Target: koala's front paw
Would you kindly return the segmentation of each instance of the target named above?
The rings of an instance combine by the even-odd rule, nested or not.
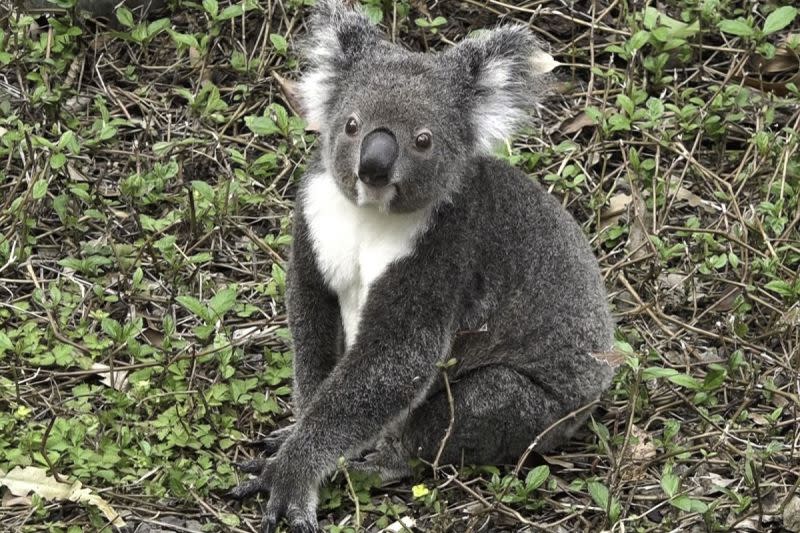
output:
[[[243,499],[261,492],[270,492],[270,498],[264,508],[264,515],[261,525],[261,533],[274,533],[278,524],[283,518],[293,533],[311,533],[317,531],[316,509],[317,503],[316,484],[304,481],[303,477],[284,467],[285,462],[274,459],[257,458],[237,465],[245,472],[257,474],[255,478],[243,482],[229,491],[228,496],[237,499]]]

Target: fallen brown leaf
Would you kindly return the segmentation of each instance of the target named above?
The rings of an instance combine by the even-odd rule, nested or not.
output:
[[[616,367],[622,364],[626,359],[625,354],[619,351],[613,350],[612,351],[600,352],[590,352],[590,355],[597,360],[606,364],[612,367]]]
[[[750,58],[749,65],[753,73],[742,77],[744,84],[762,91],[773,92],[781,97],[788,93],[788,84],[793,83],[800,86],[800,58],[790,47],[782,46],[777,49],[774,56],[768,59],[756,54]]]
[[[633,260],[638,260],[642,259],[648,255],[648,251],[649,235],[647,231],[648,223],[650,217],[644,200],[638,190],[632,187],[632,198],[633,216],[631,220],[626,249]]]
[[[424,0],[411,0],[412,7],[430,19],[431,15]]]
[[[593,120],[584,112],[581,113],[563,122],[559,127],[559,129],[563,135],[569,135],[577,132],[587,127],[594,125]]]
[[[647,432],[635,425],[631,425],[631,441],[624,452],[624,460],[622,463],[621,477],[627,481],[635,481],[643,479],[647,465],[656,455],[656,448]]]
[[[110,366],[100,363],[92,363],[91,370],[95,371],[100,377],[100,382],[109,387],[121,391],[127,390],[130,386],[128,379],[128,371],[118,371],[112,370]]]
[[[692,207],[698,207],[702,205],[703,199],[689,190],[683,187],[680,187],[676,195],[677,200],[686,201]]]

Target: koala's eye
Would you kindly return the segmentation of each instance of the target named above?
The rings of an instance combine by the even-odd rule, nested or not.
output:
[[[345,128],[345,133],[350,136],[353,136],[357,134],[359,129],[359,125],[358,120],[354,117],[348,118]]]
[[[417,135],[415,141],[415,145],[418,149],[422,150],[426,150],[430,148],[432,144],[432,134],[428,131],[423,131]]]

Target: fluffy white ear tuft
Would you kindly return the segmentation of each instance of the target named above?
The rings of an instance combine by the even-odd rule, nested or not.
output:
[[[309,36],[304,48],[304,54],[308,63],[308,68],[299,83],[299,96],[303,109],[303,114],[309,124],[321,128],[325,127],[327,110],[338,80],[368,47],[380,38],[380,34],[365,15],[359,9],[350,7],[342,0],[318,0],[311,19]]]
[[[307,71],[298,83],[298,95],[301,103],[303,116],[311,130],[319,130],[326,121],[326,110],[335,87],[335,76],[333,71],[322,66]]]
[[[535,75],[541,75],[549,73],[561,64],[554,59],[553,56],[543,50],[537,50],[532,54],[531,61],[532,73]]]
[[[489,152],[531,120],[531,113],[541,95],[547,92],[550,78],[546,74],[558,65],[550,55],[541,49],[538,42],[525,26],[504,26],[475,37],[467,39],[457,46],[454,52],[465,60],[472,76],[469,80],[473,109],[471,118],[477,149]]]
[[[512,70],[513,66],[509,60],[499,59],[487,62],[477,81],[478,91],[482,96],[478,101],[473,114],[473,119],[474,136],[480,148],[486,152],[491,152],[496,146],[509,138],[521,125],[527,117],[528,110],[519,99],[513,84],[518,83],[512,79]]]

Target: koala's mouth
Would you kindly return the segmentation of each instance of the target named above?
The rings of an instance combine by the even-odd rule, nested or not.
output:
[[[388,211],[392,201],[397,195],[397,189],[396,185],[391,183],[380,186],[375,186],[369,185],[358,179],[355,186],[356,198],[356,202],[358,206],[375,206],[384,211]]]

